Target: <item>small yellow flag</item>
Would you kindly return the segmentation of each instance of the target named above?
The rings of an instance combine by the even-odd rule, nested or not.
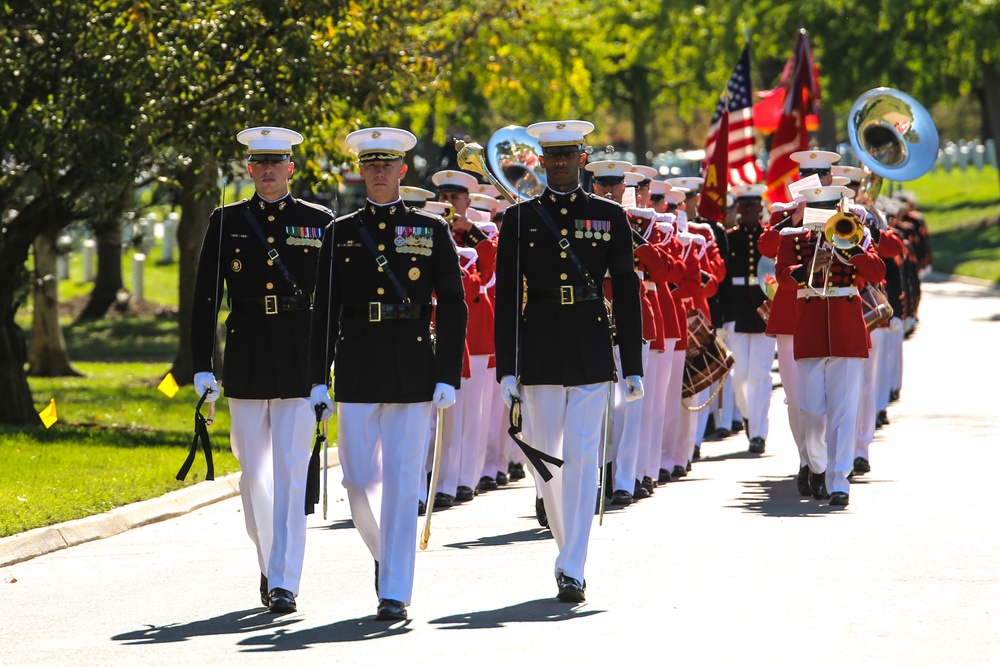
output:
[[[52,398],[49,405],[40,412],[39,416],[44,426],[47,428],[51,427],[58,419],[55,399]]]
[[[168,373],[157,387],[159,391],[160,391],[170,398],[172,398],[179,392],[179,386],[172,374],[168,372]]]

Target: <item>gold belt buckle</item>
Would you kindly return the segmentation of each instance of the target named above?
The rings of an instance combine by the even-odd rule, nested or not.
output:
[[[264,297],[265,305],[265,314],[269,315],[278,313],[278,299],[276,295],[269,295]]]
[[[560,286],[560,301],[561,305],[570,305],[574,304],[574,290],[573,286]]]
[[[382,302],[369,302],[369,322],[380,322],[382,319]]]

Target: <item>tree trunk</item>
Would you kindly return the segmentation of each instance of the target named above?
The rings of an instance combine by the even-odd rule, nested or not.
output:
[[[19,426],[42,426],[34,406],[25,371],[27,352],[24,334],[14,319],[27,278],[24,266],[31,245],[27,238],[19,237],[14,233],[0,234],[0,424]]]
[[[177,229],[177,247],[179,251],[179,309],[178,314],[179,346],[170,371],[181,386],[193,382],[193,363],[191,345],[191,312],[193,303],[194,287],[201,248],[208,225],[209,218],[218,200],[219,191],[215,179],[215,167],[203,162],[198,170],[191,166],[179,175],[181,189],[180,202],[182,210]],[[218,357],[215,366],[221,368]],[[217,357],[220,346],[216,345]]]
[[[984,91],[983,97],[984,117],[988,119],[988,124],[983,129],[984,140],[992,137],[996,143],[1000,144],[1000,73],[994,63],[984,61],[982,66]]]
[[[59,320],[58,303],[57,255],[55,251],[55,237],[58,232],[54,230],[38,235],[34,242],[33,319],[28,374],[32,376],[47,377],[80,376],[79,372],[72,368]]]
[[[104,226],[97,236],[97,273],[94,286],[87,305],[78,317],[77,321],[95,320],[104,317],[109,307],[116,301],[119,291],[124,289],[122,274],[121,229],[118,224]]]

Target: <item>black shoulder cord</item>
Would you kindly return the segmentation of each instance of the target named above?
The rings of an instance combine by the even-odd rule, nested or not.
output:
[[[248,207],[244,210],[244,214],[251,227],[267,250],[267,256],[277,266],[292,289],[295,295],[302,295],[303,293],[301,289],[291,275],[281,259],[277,250],[272,247],[265,236],[256,219]]]
[[[184,481],[194,461],[200,444],[205,456],[207,468],[206,480],[214,480],[214,463],[207,428],[207,419],[199,412],[211,390],[206,390],[197,404],[194,421],[194,434],[188,455],[176,476],[177,481]]]

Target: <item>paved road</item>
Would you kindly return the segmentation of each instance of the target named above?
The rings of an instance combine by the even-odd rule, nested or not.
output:
[[[374,621],[373,565],[349,518],[342,492],[332,500],[330,522],[312,517],[298,614],[274,618],[258,607],[256,562],[245,534],[238,499],[224,500],[177,518],[0,568],[0,665],[69,664],[216,665],[270,663],[507,665],[513,663],[733,665],[965,665],[1000,664],[1000,503],[996,498],[1000,413],[992,384],[1000,369],[994,345],[1000,338],[1000,296],[975,287],[948,282],[927,285],[921,327],[907,343],[903,399],[890,407],[891,425],[879,431],[871,452],[872,472],[853,486],[849,508],[839,509],[797,496],[792,477],[798,465],[776,390],[767,455],[747,456],[743,435],[703,446],[705,457],[686,480],[660,488],[653,498],[606,516],[604,526],[594,529],[588,564],[588,603],[575,608],[554,601],[554,543],[533,521],[533,489],[524,483],[481,496],[471,504],[435,515],[430,550],[418,554],[415,593],[408,623],[389,626]]]

